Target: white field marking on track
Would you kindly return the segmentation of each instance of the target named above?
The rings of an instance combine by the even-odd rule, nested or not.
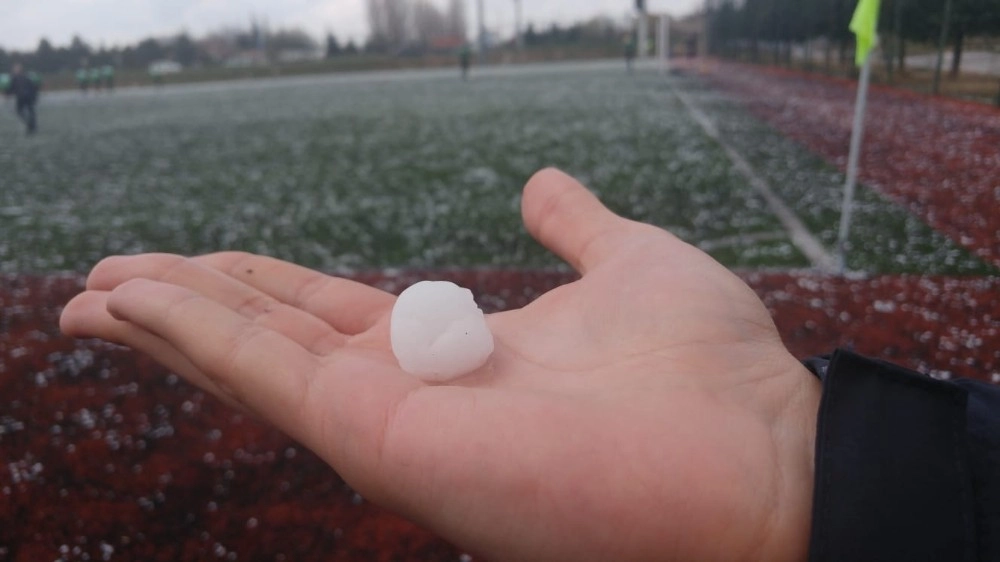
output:
[[[748,242],[752,243],[778,241],[786,239],[788,233],[784,231],[777,231],[775,232],[764,232],[751,234],[731,236],[718,239],[701,241],[695,244],[700,249],[706,252],[715,250],[721,248],[736,246],[741,243]]]
[[[714,124],[707,115],[694,105],[692,101],[671,83],[670,90],[677,97],[708,136],[717,142],[727,154],[735,167],[748,181],[753,188],[765,199],[769,207],[788,232],[793,243],[810,261],[815,269],[825,272],[833,272],[837,266],[837,260],[807,228],[795,214],[771,188],[769,184],[755,172],[752,166],[728,143],[722,138]]]

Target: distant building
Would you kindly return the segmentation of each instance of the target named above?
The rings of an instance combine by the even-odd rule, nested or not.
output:
[[[198,46],[208,57],[212,62],[223,62],[241,52],[232,37],[218,33],[209,36],[199,41]]]
[[[149,64],[148,71],[150,75],[159,76],[180,73],[183,69],[182,65],[172,60],[160,60]]]
[[[427,47],[428,51],[432,53],[453,53],[458,51],[466,44],[466,40],[464,36],[456,34],[449,34],[445,35],[437,35],[430,38]]]
[[[289,63],[319,61],[325,58],[325,52],[320,49],[284,49],[277,52],[275,58],[278,63]]]
[[[228,68],[246,68],[258,66],[267,66],[269,62],[265,53],[259,50],[248,50],[236,54],[225,59],[224,66]]]

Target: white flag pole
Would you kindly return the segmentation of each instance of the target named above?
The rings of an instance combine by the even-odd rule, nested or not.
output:
[[[659,70],[660,74],[666,74],[669,69],[669,57],[670,53],[669,46],[669,27],[670,23],[667,14],[659,15],[657,56],[659,63]]]
[[[842,210],[838,243],[838,253],[837,257],[840,274],[844,274],[846,270],[846,246],[850,231],[859,164],[861,144],[862,142],[871,70],[873,56],[871,51],[862,67],[858,90],[856,108],[853,125],[843,206]]]
[[[647,60],[648,40],[648,18],[645,9],[639,11],[638,28],[638,60]]]

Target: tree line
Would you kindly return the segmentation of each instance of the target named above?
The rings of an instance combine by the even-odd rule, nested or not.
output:
[[[110,47],[95,47],[80,36],[74,36],[68,45],[57,46],[44,37],[33,51],[7,51],[0,47],[0,69],[9,68],[15,60],[40,73],[56,73],[70,71],[85,66],[91,67],[109,65],[126,69],[144,70],[156,61],[171,60],[186,66],[223,64],[242,53],[257,53],[263,61],[275,60],[285,51],[299,51],[319,53],[331,57],[356,53],[362,50],[352,41],[342,44],[332,33],[326,36],[325,43],[321,43],[300,28],[269,29],[264,23],[252,22],[247,28],[234,27],[224,28],[196,39],[185,31],[169,37],[147,38],[131,45]]]
[[[368,17],[371,33],[366,48],[372,51],[392,54],[417,53],[427,50],[438,39],[447,39],[441,44],[461,44],[468,41],[467,30],[466,0],[450,0],[446,9],[441,9],[428,0],[367,0]],[[590,20],[566,26],[553,23],[542,30],[529,23],[523,31],[524,44],[528,46],[581,45],[605,44],[611,42],[618,42],[624,30],[608,17],[596,17]]]
[[[710,0],[707,4],[710,51],[724,55],[747,50],[754,59],[769,54],[776,59],[790,62],[792,46],[818,39],[826,39],[826,58],[828,65],[835,52],[842,62],[849,60],[854,38],[848,27],[858,0]],[[966,41],[971,37],[1000,35],[1000,0],[882,0],[879,30],[888,67],[905,68],[906,45],[908,41],[950,47],[952,51],[951,72],[958,74]]]
[[[318,41],[300,28],[271,29],[263,22],[251,21],[248,26],[224,28],[200,37],[183,32],[167,37],[150,37],[125,46],[97,47],[78,35],[65,45],[55,45],[47,39],[41,39],[33,51],[7,51],[0,47],[0,71],[7,69],[16,61],[30,69],[45,74],[71,72],[84,66],[99,67],[110,65],[116,68],[145,71],[154,62],[171,60],[185,67],[222,65],[239,57],[250,57],[256,62],[280,61],[282,53],[289,51],[309,52],[329,58],[359,54],[402,55],[419,54],[432,48],[436,40],[445,39],[436,49],[453,50],[467,42],[465,1],[452,0],[447,9],[441,10],[427,0],[368,0],[370,31],[366,43],[342,42],[329,32],[323,41]],[[599,17],[563,27],[554,23],[542,29],[529,23],[524,32],[524,44],[529,47],[599,45],[618,43],[626,29],[610,18]]]
[[[448,38],[456,42],[465,42],[467,25],[465,5],[465,0],[450,0],[447,9],[441,10],[428,0],[367,0],[367,6],[370,34],[367,46],[371,51],[387,53],[398,53],[408,50],[424,50],[437,39]]]

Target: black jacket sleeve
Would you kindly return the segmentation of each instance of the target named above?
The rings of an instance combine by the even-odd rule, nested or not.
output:
[[[807,366],[824,381],[817,431],[814,501],[810,562],[873,561],[938,561],[959,562],[1000,561],[1000,388],[972,381],[940,381],[900,367],[840,350],[831,357],[806,361]]]

